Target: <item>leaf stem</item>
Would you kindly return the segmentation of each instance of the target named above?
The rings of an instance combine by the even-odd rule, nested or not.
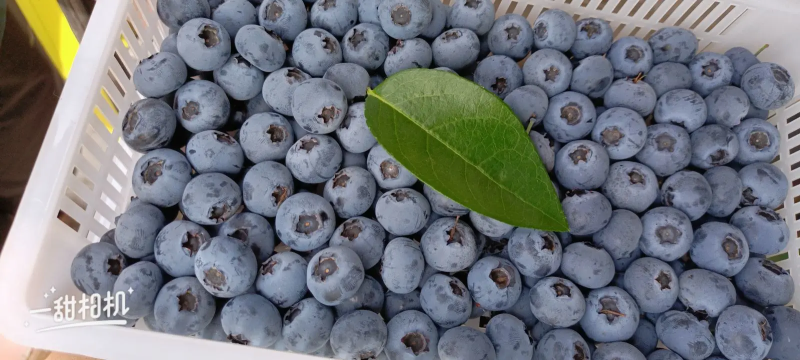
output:
[[[765,44],[753,55],[757,57],[758,57],[760,53],[761,53],[769,47],[769,44]]]
[[[532,130],[534,123],[534,121],[533,120],[529,120],[529,123],[526,130],[526,133],[529,134]]]
[[[460,215],[457,215],[454,224],[450,231],[449,236],[449,238],[447,242],[448,243],[452,242],[453,238],[454,237],[457,225],[460,218]]]
[[[626,317],[626,315],[622,313],[611,310],[602,309],[604,310],[600,310],[599,313],[608,315],[610,315],[608,314],[622,317]]]

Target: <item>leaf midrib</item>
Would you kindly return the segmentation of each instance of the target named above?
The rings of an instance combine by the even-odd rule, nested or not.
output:
[[[549,214],[541,209],[537,206],[527,201],[524,197],[518,196],[504,185],[498,182],[491,176],[485,172],[482,168],[477,166],[446,142],[437,136],[432,134],[415,119],[389,102],[373,90],[368,88],[367,91],[368,96],[373,96],[381,102],[403,116],[420,129],[429,137],[432,137],[442,144],[472,167],[477,170],[493,183],[495,184],[504,191],[511,194],[522,202],[535,209],[536,209],[543,215],[549,219],[555,224],[559,224],[560,223],[559,219],[554,218]],[[428,95],[422,97],[427,97],[432,98],[439,97],[442,95]],[[408,98],[404,101],[417,98],[416,95]],[[389,149],[385,150],[389,153]]]

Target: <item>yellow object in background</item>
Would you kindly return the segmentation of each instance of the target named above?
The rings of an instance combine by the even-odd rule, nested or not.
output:
[[[67,78],[74,58],[77,52],[79,44],[56,0],[15,0],[28,23],[50,59],[63,78]]]

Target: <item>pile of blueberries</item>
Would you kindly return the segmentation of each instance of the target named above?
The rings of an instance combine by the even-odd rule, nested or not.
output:
[[[794,283],[788,272],[765,257],[782,251],[794,236],[776,211],[787,197],[788,178],[771,163],[778,153],[781,134],[765,118],[794,98],[794,83],[787,70],[739,47],[722,54],[697,51],[698,39],[688,30],[667,27],[644,39],[629,36],[613,41],[613,31],[605,20],[588,18],[577,21],[561,10],[545,10],[532,25],[519,14],[497,15],[490,0],[454,0],[452,6],[430,0],[158,0],[160,20],[172,30],[157,53],[141,61],[131,77],[143,97],[126,112],[121,129],[125,144],[142,155],[131,172],[135,199],[100,241],[83,247],[71,265],[74,284],[87,294],[135,290],[127,297],[125,318],[162,332],[341,359],[544,360],[623,359],[627,360],[796,359],[800,353],[800,312],[785,306],[794,295]],[[465,208],[419,181],[378,144],[365,123],[365,91],[405,68],[431,68],[465,76],[504,100],[528,131],[562,201],[570,232],[558,233],[511,226]],[[484,330],[463,326],[472,317]]]

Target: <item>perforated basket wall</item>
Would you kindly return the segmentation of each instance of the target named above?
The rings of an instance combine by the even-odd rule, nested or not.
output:
[[[156,52],[167,31],[159,22],[155,9],[155,0],[106,0],[98,2],[50,127],[17,217],[0,259],[0,277],[5,283],[0,301],[0,328],[5,337],[30,346],[105,358],[212,358],[220,356],[258,356],[281,359],[304,359],[309,357],[285,353],[268,353],[264,350],[118,327],[85,327],[38,333],[37,329],[53,325],[52,316],[28,314],[30,310],[52,305],[52,299],[43,295],[54,287],[55,295],[78,294],[71,282],[68,269],[74,254],[88,242],[97,241],[127,205],[130,198],[130,170],[138,157],[120,141],[121,117],[138,98],[130,75],[140,60]],[[768,43],[770,47],[759,56],[762,60],[780,63],[796,76],[800,76],[800,48],[795,44],[800,22],[795,20],[800,12],[800,2],[785,0],[717,1],[708,0],[496,0],[497,16],[509,13],[520,14],[533,22],[543,10],[557,8],[573,13],[575,18],[598,17],[610,21],[616,37],[634,35],[647,38],[660,27],[679,26],[693,30],[700,40],[699,50],[722,52],[733,46],[743,46],[753,51]],[[780,154],[776,162],[791,181],[789,196],[779,212],[787,221],[793,237],[786,251],[774,257],[793,274],[800,274],[800,224],[800,171],[800,135],[800,106],[795,99],[789,106],[771,114],[770,121],[778,127],[782,137]],[[800,305],[800,292],[796,292],[793,304]]]

